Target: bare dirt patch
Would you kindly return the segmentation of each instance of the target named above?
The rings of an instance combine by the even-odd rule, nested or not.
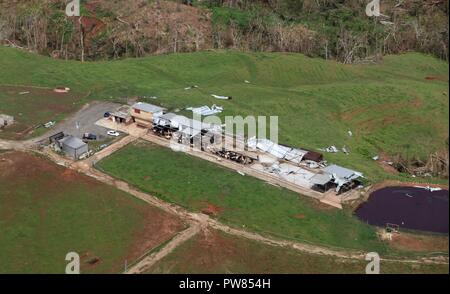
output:
[[[404,233],[397,234],[393,234],[392,240],[390,241],[390,245],[395,248],[403,250],[419,252],[448,252],[449,241],[448,236],[420,235],[415,235],[408,233]]]
[[[436,76],[426,76],[425,79],[430,81],[437,80],[441,81],[448,82],[448,79],[444,77]]]
[[[208,203],[204,203],[207,205],[200,211],[203,213],[212,216],[217,216],[221,213],[222,209],[219,207],[215,205]]]

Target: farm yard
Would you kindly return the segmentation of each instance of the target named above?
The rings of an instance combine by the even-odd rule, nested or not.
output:
[[[146,273],[157,274],[183,274],[187,273],[194,274],[217,273],[243,274],[247,273],[264,274],[270,273],[279,274],[297,273],[302,274],[363,274],[366,265],[365,261],[349,260],[341,258],[330,259],[329,257],[303,253],[291,249],[274,247],[257,243],[253,241],[228,235],[225,233],[212,230],[202,232],[179,247],[173,252],[150,268]],[[398,263],[381,261],[380,267],[383,274],[404,273],[448,273],[447,265],[435,265]]]
[[[56,165],[43,158],[20,152],[1,152],[0,157],[0,222],[2,230],[0,241],[0,259],[2,263],[0,273],[64,273],[66,264],[65,257],[68,252],[78,252],[81,256],[81,273],[119,273],[123,271],[126,260],[130,263],[148,250],[157,246],[169,239],[176,233],[184,228],[183,223],[176,218],[127,194],[93,179]]]

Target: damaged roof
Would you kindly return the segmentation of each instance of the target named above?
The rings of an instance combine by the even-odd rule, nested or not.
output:
[[[154,105],[147,103],[141,102],[137,102],[131,107],[145,112],[154,113],[160,112],[165,110],[166,109],[155,105]]]
[[[351,180],[359,178],[363,176],[362,173],[346,168],[336,165],[332,165],[325,167],[323,170],[324,172],[330,175],[336,176],[338,178],[347,180]]]

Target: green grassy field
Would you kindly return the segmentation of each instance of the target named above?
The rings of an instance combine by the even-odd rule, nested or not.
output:
[[[201,211],[210,205],[214,205],[218,212],[216,217],[220,220],[238,227],[244,227],[251,230],[295,240],[330,246],[371,250],[379,252],[384,252],[388,249],[377,239],[374,228],[360,222],[343,210],[323,208],[312,200],[285,189],[278,188],[251,177],[244,177],[237,173],[209,162],[145,142],[140,142],[125,147],[98,163],[96,167],[116,177],[120,178],[145,191],[155,195],[166,201],[176,203],[194,211]]]
[[[425,158],[429,153],[446,148],[449,127],[448,64],[432,57],[414,53],[385,57],[382,63],[375,65],[346,65],[320,59],[312,59],[299,54],[255,53],[245,53],[230,51],[219,51],[168,55],[108,62],[84,63],[56,60],[8,48],[0,47],[0,83],[46,86],[67,86],[81,93],[92,93],[87,99],[119,100],[124,96],[143,95],[160,97],[150,103],[158,103],[171,109],[217,103],[226,109],[221,115],[279,115],[280,143],[312,149],[333,145],[340,147],[346,145],[351,153],[326,154],[327,160],[361,171],[373,181],[388,179],[408,180],[405,175],[389,175],[370,158],[374,155],[383,152],[389,155],[399,154],[408,158],[415,156]],[[215,100],[209,94],[228,95],[233,96],[234,100],[226,101]],[[199,85],[199,89],[187,91],[183,88],[192,85]],[[347,130],[352,130],[354,137],[348,137]],[[249,80],[252,84],[246,84],[243,80]]]
[[[132,261],[148,250],[171,238],[177,231],[183,229],[181,222],[161,211],[127,194],[82,175],[58,166],[44,159],[21,153],[4,153],[0,154],[0,258],[1,262],[0,273],[64,273],[66,265],[65,257],[68,252],[77,252],[81,258],[81,273],[119,273],[123,271],[125,260]]]
[[[40,88],[17,86],[4,86],[0,85],[0,113],[11,115],[14,117],[15,121],[13,125],[0,131],[0,138],[20,140],[41,134],[47,131],[42,125],[50,121],[58,122],[80,107],[80,101],[83,101],[83,94],[75,92],[69,93],[56,93],[50,88]]]
[[[213,273],[221,273],[244,274],[248,273],[263,274],[269,273],[280,274],[290,273],[303,274],[364,274],[367,262],[355,260],[349,260],[309,254],[290,249],[275,247],[228,235],[222,232],[211,231],[197,235],[183,244],[148,270],[148,273],[167,274],[165,273],[178,274],[188,273],[192,274]],[[380,273],[384,274],[403,273],[419,273],[423,274],[448,273],[448,265],[413,264],[381,261],[380,266]]]

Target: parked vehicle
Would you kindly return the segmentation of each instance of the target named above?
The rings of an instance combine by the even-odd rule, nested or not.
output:
[[[116,131],[111,130],[107,132],[107,135],[116,137],[120,136],[120,133]]]
[[[88,140],[97,140],[97,138],[96,134],[90,133],[86,133],[83,135],[83,139]]]
[[[52,127],[57,123],[55,121],[51,121],[44,124],[45,129],[46,128],[50,128]]]

